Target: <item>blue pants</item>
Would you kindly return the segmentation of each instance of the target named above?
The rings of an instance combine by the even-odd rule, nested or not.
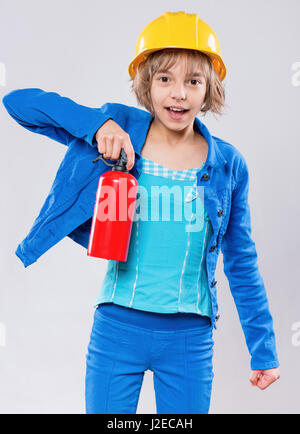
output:
[[[174,313],[168,314],[154,313],[125,307],[110,303],[98,305],[94,314],[94,320],[86,357],[86,373],[85,386],[86,414],[135,414],[145,371],[148,369],[153,371],[153,376],[157,414],[207,414],[209,410],[213,377],[212,359],[213,355],[213,328],[209,317],[186,313]]]

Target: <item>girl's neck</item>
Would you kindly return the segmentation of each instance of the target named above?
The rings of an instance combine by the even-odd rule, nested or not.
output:
[[[170,147],[173,149],[177,147],[179,148],[183,146],[190,145],[195,143],[197,134],[193,128],[193,124],[191,124],[182,130],[180,131],[172,130],[168,128],[158,120],[157,121],[155,117],[151,125],[149,130],[149,134],[154,141],[159,141],[160,143],[164,143],[166,147]]]

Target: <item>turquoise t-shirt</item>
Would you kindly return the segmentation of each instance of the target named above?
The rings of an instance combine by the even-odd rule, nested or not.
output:
[[[197,190],[196,175],[200,168],[173,171],[148,159],[142,157],[142,169],[138,182],[138,193],[128,253],[127,261],[108,260],[107,271],[97,298],[94,307],[101,303],[112,302],[127,307],[153,312],[166,313],[187,312],[211,316],[211,302],[207,276],[205,259],[207,246],[213,230],[210,220],[204,208],[203,199]]]

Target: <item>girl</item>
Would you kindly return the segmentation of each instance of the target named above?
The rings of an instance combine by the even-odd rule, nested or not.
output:
[[[245,159],[234,146],[212,135],[197,117],[198,112],[221,113],[224,102],[223,80],[226,74],[217,37],[211,28],[196,15],[181,12],[165,13],[147,25],[138,38],[134,59],[130,62],[129,73],[137,100],[146,110],[115,103],[106,103],[100,108],[85,107],[55,93],[35,88],[14,90],[3,97],[3,103],[10,115],[26,129],[52,138],[68,146],[50,192],[28,235],[18,247],[16,253],[26,268],[66,235],[87,249],[99,177],[108,167],[102,162],[93,166],[92,161],[100,152],[110,160],[117,160],[123,147],[127,156],[127,168],[138,180],[140,196],[137,200],[136,216],[140,217],[133,223],[127,262],[108,260],[108,268],[95,304],[94,320],[86,360],[86,413],[135,413],[145,370],[153,370],[157,413],[209,413],[213,376],[213,332],[219,317],[216,290],[215,272],[218,255],[222,249],[225,272],[237,309],[251,358],[251,385],[264,389],[280,377],[273,325],[263,280],[258,269],[256,248],[251,236],[250,213],[248,201],[249,175]],[[163,206],[169,203],[172,214],[161,212],[158,201],[161,197]],[[175,212],[181,211],[181,218],[174,218]]]
[[[218,160],[232,168],[234,155],[241,158],[240,172],[235,181],[227,175],[223,164],[209,172],[209,163],[213,162],[213,139],[202,123],[198,132],[195,123],[197,113],[211,111],[219,114],[224,104],[224,89],[222,85],[226,70],[220,55],[218,41],[213,31],[196,14],[167,13],[150,23],[143,31],[137,42],[135,57],[129,69],[138,103],[146,108],[152,116],[146,139],[140,152],[141,172],[138,177],[139,185],[149,191],[155,186],[192,188],[186,198],[194,203],[198,211],[189,215],[191,220],[202,215],[202,221],[197,230],[186,231],[184,223],[173,222],[134,221],[127,263],[109,261],[107,272],[95,305],[96,309],[87,358],[86,387],[86,404],[88,413],[135,413],[145,369],[153,370],[157,413],[208,413],[209,409],[213,376],[212,364],[213,348],[212,330],[214,325],[214,294],[209,282],[210,254],[221,245],[225,261],[225,268],[236,303],[252,358],[250,383],[264,389],[279,377],[279,372],[271,317],[263,284],[257,268],[254,243],[250,237],[250,222],[247,202],[248,178],[245,160],[235,148],[218,138],[216,143],[223,156]],[[128,169],[134,165],[134,151],[129,138],[112,119],[95,133],[99,151],[112,160],[119,158],[121,146],[128,152]],[[219,240],[209,249],[214,229],[210,218],[218,213]],[[201,189],[197,181],[205,168],[212,180]],[[204,192],[206,208],[201,209],[201,202],[196,192]],[[143,197],[139,205],[142,212],[150,204]],[[151,211],[158,210],[151,200]],[[219,222],[223,215],[223,227]],[[170,199],[163,196],[162,201]]]

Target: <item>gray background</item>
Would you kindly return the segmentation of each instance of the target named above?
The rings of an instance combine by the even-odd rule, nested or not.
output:
[[[106,102],[117,102],[137,106],[135,97],[130,91],[128,65],[133,56],[137,37],[147,23],[167,11],[184,11],[197,14],[214,29],[220,40],[222,52],[228,73],[225,83],[228,108],[223,116],[217,119],[210,115],[202,119],[213,134],[227,140],[239,149],[246,158],[251,176],[249,198],[252,215],[252,234],[257,246],[259,267],[265,283],[273,316],[282,378],[263,392],[249,384],[250,359],[223,267],[221,253],[218,262],[216,276],[221,317],[214,335],[215,343],[214,369],[215,375],[210,413],[299,413],[300,359],[300,340],[292,329],[300,326],[299,259],[299,143],[300,75],[293,71],[300,59],[299,0],[262,0],[125,1],[66,0],[36,1],[0,0],[0,60],[5,66],[6,76],[0,87],[0,97],[16,88],[36,87],[57,92],[87,106],[99,107]],[[26,269],[14,253],[17,246],[26,236],[49,191],[60,163],[67,148],[51,139],[25,130],[12,119],[1,104],[0,110],[1,136],[1,207],[0,384],[0,413],[84,413],[84,392],[85,358],[93,316],[93,304],[105,274],[107,261],[88,257],[83,248],[67,238],[48,251],[35,263]],[[156,413],[152,372],[147,370],[143,383],[137,413]]]

